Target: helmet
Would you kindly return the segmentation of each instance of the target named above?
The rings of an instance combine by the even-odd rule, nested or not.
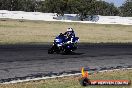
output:
[[[73,28],[68,28],[67,31],[69,32],[73,31]]]

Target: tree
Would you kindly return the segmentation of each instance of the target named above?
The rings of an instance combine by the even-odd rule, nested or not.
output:
[[[33,12],[38,10],[38,3],[40,3],[35,0],[0,0],[0,9],[3,10],[17,11],[29,11]]]
[[[0,9],[3,10],[9,10],[10,6],[10,2],[12,1],[8,0],[0,0]]]
[[[93,7],[91,13],[92,11],[92,14],[98,15],[102,15],[107,16],[105,15],[109,16],[112,16],[119,15],[119,11],[117,7],[115,7],[113,3],[108,3],[104,1],[96,1],[94,5],[93,4],[94,9]]]
[[[120,8],[121,12],[121,16],[132,16],[132,0],[126,0],[126,1]]]
[[[38,11],[42,12],[57,13],[60,15],[64,15],[65,13],[74,14],[79,14],[81,20],[82,20],[88,16],[86,15],[109,15],[114,16],[119,14],[119,9],[116,7],[115,7],[113,3],[108,3],[104,1],[94,0],[47,0],[43,1],[39,0],[41,1],[31,0],[0,0],[0,9],[4,10],[19,11],[25,11],[34,12]],[[126,9],[124,8],[129,5],[127,5],[125,3],[124,6],[121,11],[123,11],[125,12]],[[131,0],[127,0],[127,3],[130,3]],[[129,15],[132,12],[132,11],[129,11]],[[130,5],[128,6],[131,7],[132,5]]]
[[[80,19],[82,20],[89,14],[90,15],[91,14],[91,10],[93,5],[94,2],[95,4],[95,0],[69,0],[67,7],[68,5],[68,9],[70,13],[75,13],[80,15]],[[72,12],[70,12],[70,11],[71,11]]]
[[[65,8],[66,5],[65,0],[45,0],[44,4],[45,2],[45,9],[47,12],[51,12],[61,14],[63,15],[65,10],[66,10],[66,6]]]
[[[20,0],[19,2],[20,8],[21,6],[20,10],[25,11],[32,12],[36,11],[35,4],[36,6],[36,1],[34,0]]]
[[[49,12],[57,13],[63,15],[65,13],[71,13],[69,14],[75,13],[80,15],[80,19],[83,20],[87,14],[90,14],[90,9],[92,8],[92,4],[97,0],[54,0],[56,1],[50,0],[45,0],[44,4],[45,2],[46,11]]]

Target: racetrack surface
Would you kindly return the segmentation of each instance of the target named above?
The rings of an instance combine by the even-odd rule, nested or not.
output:
[[[28,44],[22,45],[0,45],[0,82],[5,81],[4,79],[16,78],[29,77],[35,76],[35,77],[39,76],[40,77],[43,75],[47,74],[60,73],[62,74],[68,72],[79,72],[81,67],[88,67],[92,70],[101,70],[105,69],[122,68],[127,68],[127,67],[131,68],[132,66],[132,44],[100,44],[79,44],[78,50],[74,51],[76,52],[69,55],[53,54],[47,54],[47,49],[52,45],[47,43],[45,44],[38,44],[32,45]]]

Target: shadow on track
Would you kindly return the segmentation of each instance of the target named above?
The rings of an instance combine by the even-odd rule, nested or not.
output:
[[[82,53],[73,52],[66,54],[61,54],[64,55],[82,55],[86,53]]]

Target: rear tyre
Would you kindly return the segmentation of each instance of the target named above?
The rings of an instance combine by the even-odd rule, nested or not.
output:
[[[62,52],[63,55],[66,55],[71,53],[72,51],[64,48]]]

